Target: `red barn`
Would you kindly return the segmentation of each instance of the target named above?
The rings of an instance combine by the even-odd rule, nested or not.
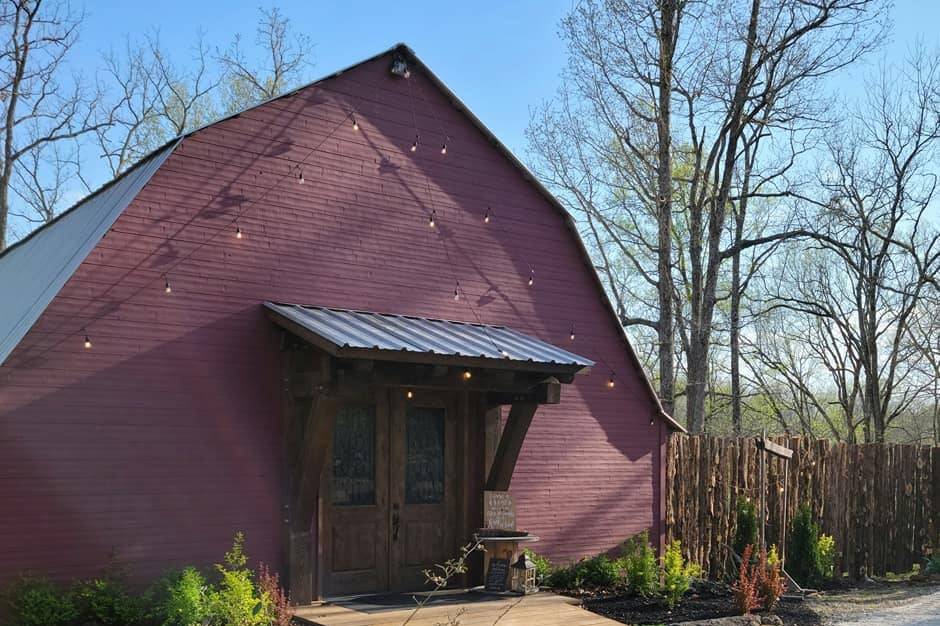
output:
[[[405,45],[396,47],[346,70],[178,138],[0,256],[0,578],[27,571],[68,579],[96,573],[113,560],[141,582],[172,566],[216,562],[237,529],[246,532],[249,554],[284,571],[295,599],[417,586],[421,569],[452,556],[483,522],[482,491],[510,489],[516,501],[517,526],[541,537],[536,550],[562,561],[608,550],[643,528],[663,538],[664,448],[670,429],[680,428],[663,412],[617,319],[568,213]]]

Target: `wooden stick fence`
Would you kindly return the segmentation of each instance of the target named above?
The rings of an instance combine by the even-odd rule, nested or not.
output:
[[[848,444],[794,437],[775,437],[771,439],[794,450],[788,474],[781,459],[767,458],[767,543],[781,543],[784,519],[791,519],[800,504],[809,503],[824,532],[835,537],[837,553],[836,569],[855,577],[907,571],[935,546],[940,550],[940,447],[884,444]],[[755,438],[732,438],[674,435],[668,445],[667,540],[680,539],[687,556],[703,566],[708,575],[719,576],[732,569],[728,551],[734,537],[737,500],[744,497],[759,501],[759,452]],[[784,512],[783,485],[788,482],[788,507]]]

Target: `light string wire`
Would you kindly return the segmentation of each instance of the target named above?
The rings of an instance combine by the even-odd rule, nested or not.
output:
[[[231,232],[233,226],[239,230],[238,220],[250,212],[257,204],[263,200],[288,177],[292,177],[324,144],[332,138],[335,133],[347,123],[355,113],[351,109],[301,160],[293,163],[288,169],[287,173],[282,174],[256,197],[240,204],[239,209],[228,222],[217,227],[211,235],[195,246],[186,254],[178,258],[158,276],[168,276],[185,261],[212,241],[223,232]],[[78,332],[82,333],[116,308],[126,303],[152,286],[155,279],[151,278],[130,294],[116,303],[112,303],[104,313],[88,318]],[[156,254],[161,246],[157,246],[133,267],[125,273],[120,280],[116,281],[97,297],[96,301],[105,296],[120,283],[129,274],[139,268]],[[27,355],[30,359],[40,359],[51,350],[57,347],[73,336],[76,332],[70,332],[40,350],[37,354]],[[70,316],[72,318],[79,316],[93,303],[89,300],[77,313]],[[207,208],[221,196],[215,195],[205,204]],[[64,322],[52,330],[53,333],[66,324]],[[177,231],[177,235],[186,227],[184,225]]]
[[[156,277],[164,280],[167,294],[171,291],[169,276],[177,268],[224,232],[231,231],[233,226],[239,231],[238,219],[245,216],[282,183],[286,178],[294,176],[296,171],[303,177],[303,165],[351,119],[357,132],[360,116],[357,107],[351,105],[343,118],[301,159],[291,164],[286,173],[281,175],[258,195],[239,205],[239,209],[227,223],[217,227],[210,236],[195,245],[191,250],[157,273]],[[437,223],[431,228],[439,238],[447,265],[456,286],[455,293],[463,292],[462,300],[496,351],[503,356],[507,354],[492,336],[482,317],[470,301],[467,292],[461,288],[458,274],[444,234]],[[105,317],[107,312],[87,319],[77,332],[85,337],[86,347],[91,343],[88,339],[88,328]],[[410,80],[407,80],[410,105],[416,140],[420,137],[416,119],[414,96]],[[30,358],[38,359],[70,338],[75,333],[68,333],[60,339],[48,345]],[[430,211],[429,219],[441,220],[436,210],[429,178],[425,176]],[[155,279],[151,279],[109,309],[125,304],[139,294],[150,288]],[[421,97],[425,105],[432,110],[443,137],[445,147],[449,138],[443,125],[422,91]],[[159,245],[135,265],[125,276],[139,268],[157,253]],[[529,282],[531,287],[535,271],[522,250],[517,250],[530,271]],[[484,223],[488,224],[497,213],[488,204],[484,213]],[[610,372],[612,378],[617,373],[600,354],[596,356]],[[118,280],[107,288],[99,298],[104,296],[122,281]],[[89,300],[73,317],[79,316],[92,304]],[[216,194],[205,205],[209,206],[218,199]],[[383,185],[379,185],[382,194],[389,200]],[[177,236],[185,228],[185,224],[176,232]],[[572,321],[570,335],[574,335],[574,325]],[[531,325],[527,322],[530,332],[535,332]],[[175,147],[185,138],[179,138]],[[62,328],[64,322],[52,331]]]

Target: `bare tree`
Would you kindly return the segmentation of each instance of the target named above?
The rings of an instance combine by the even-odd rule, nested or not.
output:
[[[0,13],[0,111],[3,123],[0,134],[3,147],[0,165],[0,251],[6,246],[13,183],[19,178],[21,195],[37,199],[48,191],[49,184],[39,181],[48,174],[41,166],[50,146],[74,141],[107,125],[107,121],[97,117],[98,94],[89,92],[83,85],[82,77],[65,75],[65,61],[76,40],[81,14],[73,13],[65,1],[13,0],[3,3]],[[22,187],[35,177],[38,188],[26,193]],[[40,220],[51,219],[51,213],[30,216]],[[27,172],[17,173],[25,159],[27,163]],[[46,198],[38,201],[40,206],[48,207]],[[52,177],[60,174],[51,168]],[[35,205],[27,204],[26,210]]]
[[[261,9],[255,35],[255,44],[262,62],[252,63],[242,43],[241,35],[236,34],[228,49],[217,56],[225,72],[224,94],[224,105],[226,112],[233,113],[286,92],[302,78],[306,68],[310,66],[313,46],[310,39],[304,35],[292,32],[290,21],[278,8]]]
[[[940,267],[940,234],[930,228],[924,214],[934,198],[936,178],[932,163],[940,140],[940,116],[935,105],[940,81],[940,57],[917,50],[904,68],[886,67],[869,87],[869,102],[852,117],[852,125],[835,134],[829,145],[829,160],[821,167],[818,223],[823,224],[815,245],[835,270],[822,276],[804,273],[791,277],[792,291],[776,295],[774,306],[811,316],[839,329],[845,349],[861,373],[861,396],[866,441],[882,442],[894,419],[912,407],[923,390],[913,383],[918,352],[911,338],[911,326]]]
[[[625,323],[664,332],[660,313],[676,313],[669,340],[657,336],[662,359],[676,337],[680,344],[668,353],[685,355],[687,421],[693,432],[703,429],[716,305],[727,297],[725,261],[739,258],[744,250],[807,234],[806,229],[786,223],[776,231],[747,238],[746,198],[784,196],[790,192],[785,176],[805,148],[799,136],[819,128],[822,105],[817,90],[821,78],[847,65],[872,48],[882,35],[881,0],[738,0],[734,2],[686,2],[679,7],[668,75],[674,106],[661,107],[662,37],[670,31],[660,26],[665,4],[656,0],[625,4],[612,1],[584,0],[562,24],[570,52],[566,84],[555,103],[539,111],[528,133],[539,173],[569,205],[583,215]],[[659,195],[665,113],[671,135],[671,249],[668,258],[662,239],[665,199]],[[672,310],[659,302],[671,282]],[[737,298],[746,284],[738,264]],[[729,238],[731,210],[739,226]],[[669,258],[671,276],[666,277],[661,262]],[[657,305],[650,304],[649,290],[657,291]]]

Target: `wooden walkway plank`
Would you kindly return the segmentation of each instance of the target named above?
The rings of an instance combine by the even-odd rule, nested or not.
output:
[[[464,602],[453,602],[425,607],[409,622],[409,626],[433,626],[443,623],[463,610],[458,619],[461,626],[486,626],[494,623],[500,614],[504,614],[499,621],[499,626],[518,626],[536,624],[547,626],[613,626],[619,623],[581,608],[578,600],[544,592],[519,598],[502,597]],[[413,607],[397,607],[387,610],[372,606],[358,605],[351,601],[341,601],[334,604],[330,603],[298,609],[296,616],[300,622],[314,626],[400,626],[413,611]]]

